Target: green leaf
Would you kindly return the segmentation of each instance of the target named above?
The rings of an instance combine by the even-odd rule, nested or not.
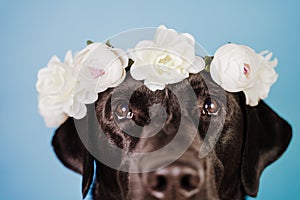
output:
[[[90,40],[87,40],[86,44],[87,42],[87,46],[88,45],[92,44],[94,42]]]
[[[113,48],[112,43],[111,45],[110,40],[107,40],[105,44],[109,47]]]
[[[128,65],[128,67],[131,67],[134,62],[131,58],[129,58]]]
[[[204,69],[208,72],[210,72],[210,66],[213,59],[213,56],[205,56],[204,58],[205,64],[205,68]]]

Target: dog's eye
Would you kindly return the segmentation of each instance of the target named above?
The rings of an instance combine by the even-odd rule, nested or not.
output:
[[[118,103],[116,107],[114,113],[115,111],[115,114],[119,120],[122,119],[126,119],[124,118],[131,119],[133,117],[133,113],[130,111],[128,103],[124,102],[120,102],[122,103]]]
[[[219,111],[220,107],[219,109],[219,105],[218,102],[214,99],[210,97],[206,99],[204,103],[203,110],[203,114],[213,115],[217,115]]]

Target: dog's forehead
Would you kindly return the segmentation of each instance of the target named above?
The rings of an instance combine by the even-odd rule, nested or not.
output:
[[[224,91],[211,79],[210,74],[205,72],[200,72],[202,73],[192,74],[188,77],[190,78],[185,79],[180,83],[167,85],[165,89],[161,90],[152,91],[145,86],[142,82],[134,79],[129,75],[126,78],[122,84],[111,91],[115,98],[120,99],[129,99],[133,97],[145,97],[149,100],[153,100],[153,98],[158,99],[162,99],[166,97],[166,96],[170,97],[167,91],[174,91],[178,96],[183,97],[188,97],[187,92],[192,89],[197,97],[204,97],[208,96],[213,95],[215,96],[219,94],[220,90]]]

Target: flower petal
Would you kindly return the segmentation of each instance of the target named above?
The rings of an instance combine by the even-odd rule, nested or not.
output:
[[[144,80],[145,86],[149,85],[151,90],[162,89],[165,85],[179,82],[188,77],[190,73],[197,73],[204,69],[205,64],[203,59],[195,55],[195,39],[189,34],[180,34],[172,29],[168,29],[162,25],[157,28],[153,41],[146,40],[138,43],[134,49],[130,49],[129,53],[134,62],[130,70],[132,77],[137,80]]]
[[[198,73],[203,70],[205,66],[205,62],[204,59],[198,56],[195,56],[195,59],[193,63],[189,69],[189,73]]]
[[[277,64],[277,59],[270,61],[272,54],[267,51],[263,51],[259,54],[255,53],[255,51],[249,47],[243,45],[231,44],[226,44],[218,49],[215,54],[210,66],[210,70],[211,74],[213,80],[218,84],[225,90],[229,92],[235,92],[244,91],[246,98],[246,104],[252,106],[256,106],[261,98],[262,99],[267,97],[271,86],[277,79],[277,75],[274,68]],[[248,68],[245,71],[245,66]]]
[[[162,90],[165,88],[165,84],[159,83],[161,82],[157,82],[147,79],[144,81],[144,84],[147,88],[151,90],[151,91]]]

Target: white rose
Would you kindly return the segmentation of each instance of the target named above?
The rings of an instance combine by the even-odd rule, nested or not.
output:
[[[130,56],[134,61],[130,71],[133,78],[137,80],[145,80],[144,83],[150,90],[154,91],[158,89],[161,90],[165,88],[165,85],[179,82],[188,77],[190,73],[197,73],[204,69],[204,61],[201,57],[195,56],[195,42],[193,37],[189,34],[178,34],[175,30],[166,28],[164,25],[160,25],[157,30],[153,41],[146,40],[138,43],[134,49],[127,50],[130,52]]]
[[[101,43],[93,43],[90,44],[76,55],[74,59],[75,72],[78,77],[79,83],[78,87],[76,88],[76,92],[80,101],[86,103],[86,104],[95,102],[98,97],[98,93],[104,91],[110,87],[115,87],[121,83],[122,83],[125,78],[126,74],[125,69],[128,63],[128,57],[123,50],[109,47],[105,44]]]
[[[262,99],[267,98],[271,85],[276,81],[278,76],[273,68],[277,65],[277,59],[270,61],[272,54],[265,51],[259,54],[255,53],[255,51],[249,47],[243,45],[231,44],[226,44],[221,47],[215,52],[214,57],[211,63],[210,68],[210,72],[213,80],[218,84],[225,90],[229,92],[235,92],[244,91],[246,98],[246,104],[252,106],[256,106],[261,98]]]
[[[40,113],[44,118],[45,122],[48,127],[55,127],[59,126],[70,116],[77,118],[82,118],[84,115],[85,117],[86,109],[85,105],[77,101],[74,97],[74,88],[76,83],[73,72],[73,60],[71,51],[68,51],[65,57],[65,61],[61,62],[56,56],[53,56],[46,67],[38,71],[38,78],[36,86],[38,93],[38,97],[39,101],[38,105]]]

